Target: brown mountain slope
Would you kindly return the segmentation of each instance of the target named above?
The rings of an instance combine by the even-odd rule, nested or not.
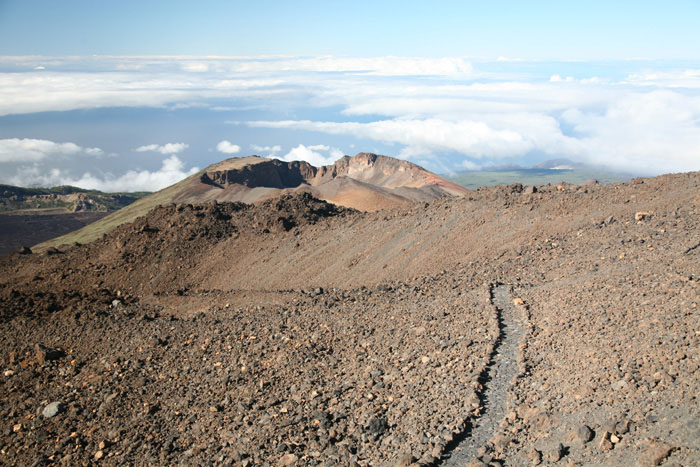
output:
[[[478,189],[463,198],[447,198],[382,212],[356,212],[311,198],[308,192],[284,196],[253,205],[237,203],[163,206],[89,244],[35,255],[14,256],[0,260],[0,325],[4,378],[0,380],[0,417],[7,428],[0,435],[7,464],[33,463],[37,451],[66,463],[89,463],[98,456],[116,464],[434,465],[444,456],[463,466],[478,455],[477,466],[499,459],[506,465],[568,463],[575,465],[695,465],[700,457],[697,414],[700,409],[700,173],[670,175],[606,186],[542,186],[534,193],[518,185]],[[485,424],[491,429],[480,445],[459,463],[455,440],[472,437],[471,427]],[[42,415],[50,401],[64,403],[56,416]],[[497,379],[500,360],[513,363],[503,378]]]
[[[412,163],[385,156],[366,153],[361,153],[353,157],[345,156],[329,166],[315,167],[303,161],[286,162],[274,159],[251,157],[240,159],[234,158],[213,165],[204,170],[200,177],[199,184],[192,184],[175,199],[175,203],[211,201],[241,201],[251,203],[295,191],[308,191],[318,198],[343,206],[366,211],[373,211],[390,208],[416,201],[427,201],[447,196],[462,196],[469,191],[441,178]]]
[[[345,156],[329,166],[315,167],[303,161],[287,162],[255,156],[228,159],[212,165],[197,173],[169,187],[145,197],[133,204],[83,229],[38,245],[38,252],[47,248],[76,242],[85,243],[100,237],[122,223],[132,221],[157,206],[171,203],[182,204],[194,204],[212,201],[254,203],[296,192],[309,192],[317,198],[342,206],[365,211],[374,211],[393,208],[418,201],[422,202],[452,196],[463,196],[469,191],[412,163],[386,156],[365,153],[361,153],[353,157]]]

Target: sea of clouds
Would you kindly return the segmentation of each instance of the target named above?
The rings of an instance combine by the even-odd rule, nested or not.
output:
[[[202,109],[214,113],[236,131],[265,129],[268,140],[242,143],[226,134],[210,134],[210,150],[224,158],[253,152],[286,160],[302,159],[316,165],[331,163],[345,152],[332,139],[372,141],[396,148],[393,156],[409,159],[441,172],[471,169],[522,161],[526,158],[563,158],[625,172],[645,174],[700,170],[700,67],[690,63],[667,63],[640,60],[609,63],[561,62],[534,62],[494,59],[384,57],[368,58],[263,56],[257,57],[0,57],[0,117],[46,113],[59,121],[62,113],[81,109],[124,108]],[[86,161],[118,157],[137,161],[100,145],[87,146],[81,141],[55,141],[32,136],[29,127],[21,138],[10,134],[0,140],[0,183],[67,184],[110,191],[157,190],[199,170],[195,156],[188,165],[183,160],[190,150],[190,141],[182,141],[177,134],[145,144],[133,144],[129,156],[151,154],[161,166],[149,169],[128,166],[100,174],[85,170]],[[243,106],[252,110],[263,109],[275,118],[227,119],[226,110]],[[281,145],[274,136],[280,131],[299,133],[299,141]],[[296,118],[291,110],[314,109],[322,118]],[[308,141],[308,135],[326,135],[325,144]],[[286,109],[275,114],[276,105]]]

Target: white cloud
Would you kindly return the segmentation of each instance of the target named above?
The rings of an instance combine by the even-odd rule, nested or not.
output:
[[[217,144],[216,148],[219,152],[227,154],[235,154],[240,152],[240,146],[232,143],[226,140],[222,140]]]
[[[88,172],[79,177],[72,176],[67,171],[55,168],[49,169],[44,169],[37,164],[20,167],[13,176],[2,177],[3,182],[20,186],[46,186],[69,185],[87,189],[94,189],[109,192],[156,191],[176,183],[186,177],[195,174],[200,170],[196,167],[186,170],[183,163],[175,154],[168,158],[163,160],[161,168],[155,171],[141,170],[131,170],[120,176],[116,177],[108,175],[102,177],[96,176]]]
[[[479,159],[485,163],[527,155],[567,157],[584,162],[596,162],[627,170],[641,169],[658,172],[700,169],[698,151],[700,70],[650,62],[612,63],[603,67],[567,62],[550,72],[552,63],[522,63],[506,58],[472,63],[464,58],[425,59],[412,57],[198,57],[0,57],[0,68],[10,72],[0,73],[0,115],[119,106],[184,108],[197,107],[241,112],[264,110],[271,120],[313,109],[319,121],[272,121],[251,123],[264,128],[284,128],[350,136],[366,141],[356,146],[367,151],[366,140],[396,145],[396,153],[417,160],[435,160],[445,153],[464,154],[466,159]],[[339,154],[327,145],[302,146],[297,152],[326,161]],[[281,152],[280,146],[251,146],[256,152],[273,157]],[[26,161],[45,159],[46,152],[27,152]],[[99,149],[81,148],[80,154],[99,155]],[[147,145],[163,155],[179,153],[160,151],[161,145]],[[598,76],[583,77],[593,68]],[[45,66],[48,70],[34,71],[36,66]]]
[[[624,81],[626,83],[639,86],[695,89],[700,88],[700,69],[687,69],[683,70],[663,71],[647,71],[629,74]]]
[[[691,97],[670,91],[657,91],[649,93],[635,93],[624,95],[609,103],[601,110],[597,108],[568,108],[558,118],[542,113],[520,113],[481,115],[480,120],[416,119],[392,119],[366,123],[356,122],[274,121],[249,122],[249,126],[313,131],[336,135],[346,135],[392,144],[401,144],[400,157],[413,159],[447,153],[459,153],[471,159],[495,160],[519,157],[532,153],[546,154],[605,166],[619,170],[653,174],[671,171],[691,171],[700,169],[700,97]],[[567,135],[562,131],[563,124],[571,129]]]
[[[323,145],[317,145],[307,146],[300,144],[291,150],[280,159],[286,161],[293,161],[302,160],[307,162],[316,167],[327,165],[331,165],[340,157],[342,157],[342,152],[338,157],[339,150]],[[326,152],[330,151],[330,155],[323,155],[320,151]]]
[[[440,152],[456,152],[475,157],[510,157],[523,154],[533,149],[535,145],[532,139],[512,130],[497,130],[482,122],[469,121],[453,122],[435,119],[425,120],[385,120],[367,123],[351,122],[318,122],[306,121],[248,122],[252,127],[285,128],[316,131],[332,134],[351,135],[360,138],[365,138],[390,143],[400,143],[406,146],[402,151],[402,157],[412,157]],[[313,146],[305,149],[312,150]]]
[[[282,95],[298,95],[299,84],[320,90],[341,80],[327,74],[342,74],[353,79],[365,77],[383,76],[394,77],[433,76],[455,78],[470,76],[473,70],[470,62],[462,58],[377,57],[373,58],[303,57],[108,57],[0,57],[0,65],[9,68],[15,67],[23,72],[0,73],[0,115],[108,107],[158,107],[225,98],[260,99],[266,102]],[[34,70],[27,72],[26,67],[51,65],[51,70]]]
[[[570,151],[583,160],[623,170],[634,168],[643,173],[662,173],[672,171],[691,171],[700,169],[700,97],[692,97],[667,90],[629,95],[610,104],[603,113],[573,109],[563,114],[562,120],[573,127],[576,137]]]
[[[210,68],[208,64],[203,62],[185,62],[182,66],[183,71],[196,72],[200,73],[209,71]]]
[[[0,139],[0,163],[5,162],[24,162],[39,161],[54,156],[69,156],[83,154],[94,156],[102,155],[103,151],[99,148],[84,148],[72,142],[63,143],[59,143],[47,140],[35,139],[24,139],[13,138],[9,139]]]
[[[567,78],[561,78],[563,77],[557,74],[556,74],[551,76],[549,81],[554,83],[561,82],[573,82],[574,78],[570,76],[565,77]]]
[[[167,143],[163,145],[153,144],[141,146],[135,149],[136,152],[157,152],[164,155],[180,153],[189,147],[189,145],[185,143]]]
[[[267,153],[267,157],[275,157],[276,154],[281,151],[281,145],[267,146],[251,145],[250,147],[252,150],[262,154]]]
[[[97,156],[105,154],[104,153],[104,151],[100,148],[95,147],[91,148],[85,148],[84,151],[86,154],[91,155]]]
[[[457,57],[439,58],[397,57],[392,56],[368,58],[344,58],[327,56],[304,59],[298,59],[285,61],[281,64],[272,62],[278,67],[282,66],[287,69],[303,71],[338,72],[350,72],[363,73],[371,75],[396,76],[441,76],[470,75],[473,70],[472,64],[466,59]]]

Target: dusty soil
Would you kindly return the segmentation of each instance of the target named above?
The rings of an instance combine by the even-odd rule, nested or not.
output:
[[[0,257],[17,251],[23,246],[30,247],[38,243],[69,233],[106,216],[108,212],[90,212],[68,213],[62,213],[0,214]]]
[[[228,204],[164,206],[90,244],[0,259],[0,291],[2,347],[0,462],[10,464],[89,464],[384,465],[435,464],[486,417],[501,418],[488,442],[479,448],[470,464],[697,465],[700,458],[699,377],[700,353],[700,173],[689,173],[603,186],[498,187],[476,190],[463,199],[445,199],[389,211],[362,213],[329,205],[302,194],[254,205]],[[483,403],[496,388],[485,378],[505,337],[498,319],[510,299],[523,318],[517,369],[498,408]],[[491,292],[504,283],[509,293],[496,300]]]

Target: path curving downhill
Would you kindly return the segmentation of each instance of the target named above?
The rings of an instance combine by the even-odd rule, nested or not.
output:
[[[447,466],[463,466],[477,457],[477,451],[493,437],[506,414],[508,391],[514,379],[520,372],[518,361],[519,347],[525,335],[524,317],[514,304],[508,286],[500,284],[491,287],[491,302],[496,308],[498,324],[500,333],[494,346],[489,363],[481,373],[479,381],[483,388],[479,396],[483,407],[482,415],[473,422],[468,422],[465,430],[446,447],[443,457],[437,464]]]

